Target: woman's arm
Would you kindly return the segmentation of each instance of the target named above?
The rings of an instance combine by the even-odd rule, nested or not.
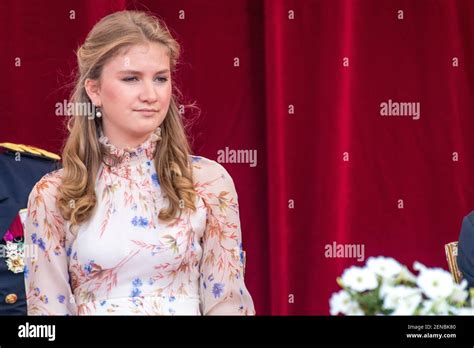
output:
[[[68,257],[65,246],[66,238],[65,222],[56,206],[57,190],[60,183],[60,170],[45,175],[34,187],[29,197],[27,218],[25,224],[25,285],[27,300],[27,309],[28,315],[76,315],[76,307],[70,284],[68,268]]]
[[[244,283],[242,239],[239,214],[238,199],[233,181],[229,174],[220,164],[203,158],[196,165],[195,185],[200,196],[204,201],[207,208],[207,222],[202,242],[203,252],[200,267],[200,285],[201,311],[203,315],[254,315],[255,311],[252,298]]]

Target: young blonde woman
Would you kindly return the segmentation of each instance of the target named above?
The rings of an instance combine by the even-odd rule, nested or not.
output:
[[[38,257],[26,259],[25,280],[29,315],[221,315],[255,315],[254,305],[243,279],[243,257],[237,195],[232,179],[221,165],[208,159],[191,155],[178,108],[172,80],[179,54],[179,46],[162,22],[147,13],[135,11],[121,11],[107,16],[95,25],[77,52],[78,72],[76,84],[71,97],[71,103],[90,103],[95,106],[94,115],[74,115],[68,124],[69,134],[62,154],[63,168],[44,176],[30,193],[24,243],[37,245]]]

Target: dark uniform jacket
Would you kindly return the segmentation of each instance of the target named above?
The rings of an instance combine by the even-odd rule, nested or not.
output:
[[[45,174],[59,168],[59,156],[34,147],[6,143],[1,143],[0,148],[0,260],[0,315],[27,315],[23,272],[15,273],[7,268],[5,248],[6,242],[4,238],[14,221],[18,222],[18,215],[19,211],[26,208],[29,195],[33,187]]]

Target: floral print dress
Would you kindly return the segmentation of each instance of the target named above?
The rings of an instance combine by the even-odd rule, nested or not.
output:
[[[85,223],[72,227],[63,218],[56,206],[57,190],[61,180],[62,170],[47,174],[34,187],[29,197],[28,210],[25,226],[25,243],[37,247],[37,256],[25,258],[25,281],[28,315],[255,315],[255,310],[251,296],[245,285],[243,276],[244,264],[237,195],[232,179],[224,168],[214,161],[201,157],[191,156],[194,184],[197,194],[196,211],[183,214],[168,223],[158,219],[159,211],[169,203],[161,190],[153,159],[159,137],[153,133],[149,139],[135,149],[117,149],[103,136],[98,140],[110,150],[99,170],[95,186],[97,205],[90,219]]]

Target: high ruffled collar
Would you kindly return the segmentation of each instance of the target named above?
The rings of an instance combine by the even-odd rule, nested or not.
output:
[[[137,163],[145,162],[154,158],[155,153],[158,141],[161,140],[161,130],[159,126],[148,138],[148,139],[138,146],[134,148],[117,148],[115,145],[111,144],[107,136],[100,130],[99,142],[105,146],[106,152],[103,156],[103,161],[108,167],[115,168],[126,166]]]

